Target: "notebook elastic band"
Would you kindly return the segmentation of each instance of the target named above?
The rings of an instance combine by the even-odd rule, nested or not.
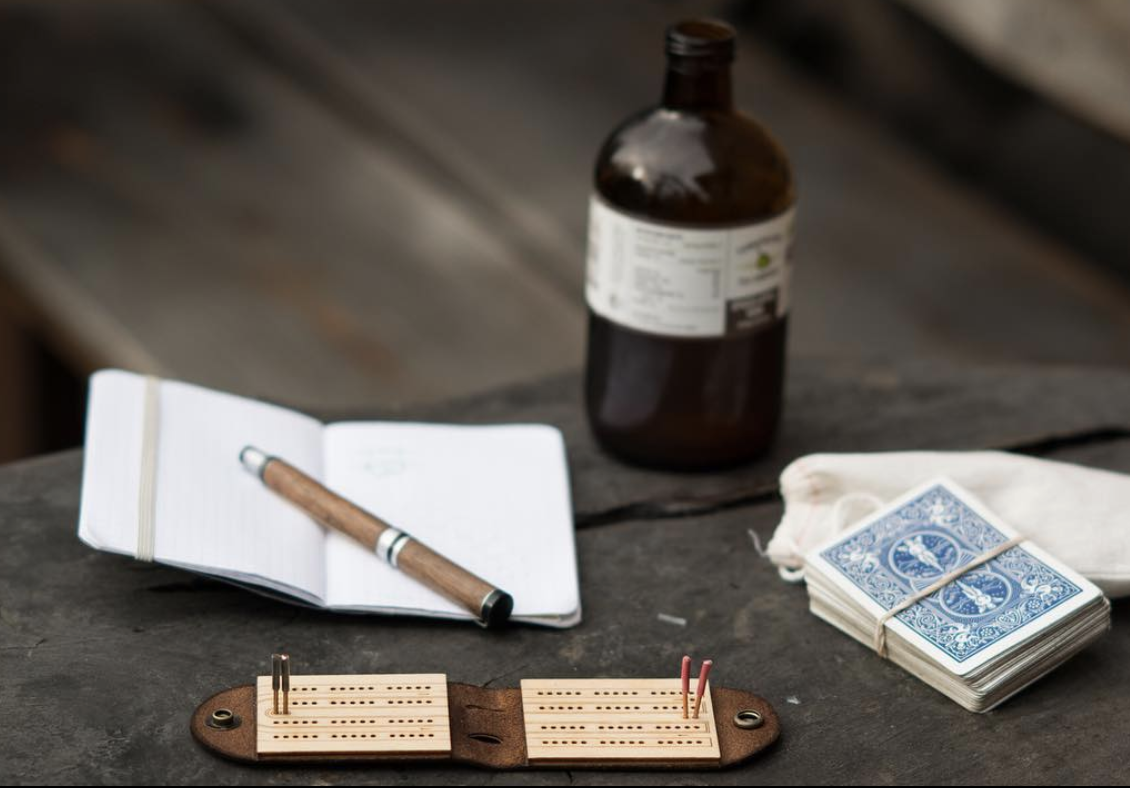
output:
[[[150,562],[154,560],[155,533],[155,500],[157,449],[159,425],[159,378],[146,375],[144,397],[138,513],[138,526],[137,559]]]

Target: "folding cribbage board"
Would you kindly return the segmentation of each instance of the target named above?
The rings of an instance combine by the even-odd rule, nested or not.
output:
[[[698,718],[683,718],[680,679],[610,679],[522,680],[520,688],[489,689],[449,682],[443,674],[291,676],[285,712],[281,704],[276,714],[272,676],[260,676],[255,684],[222,691],[200,705],[192,717],[192,733],[205,747],[232,759],[255,763],[448,761],[504,769],[532,767],[686,769],[718,768],[740,763],[775,741],[780,731],[777,716],[766,700],[743,691],[706,686]]]

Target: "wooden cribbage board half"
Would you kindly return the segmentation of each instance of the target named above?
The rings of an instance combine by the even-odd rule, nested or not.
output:
[[[274,698],[271,676],[258,676],[256,710],[257,752],[260,756],[344,753],[392,754],[397,753],[448,754],[451,748],[446,676],[442,674],[338,675],[295,676],[292,680],[287,714],[273,712]]]
[[[747,692],[707,685],[698,719],[683,719],[679,679],[613,679],[523,680],[520,688],[485,688],[449,682],[443,674],[293,675],[289,697],[289,714],[275,714],[270,676],[258,677],[256,685],[239,686],[218,693],[196,708],[191,725],[194,737],[208,749],[234,760],[263,764],[443,761],[500,769],[551,768],[714,769],[741,763],[771,744],[779,735],[779,721],[768,701]],[[756,712],[761,722],[752,729],[737,725],[738,712]],[[235,723],[217,727],[214,713],[229,713]]]
[[[679,679],[570,680],[522,680],[521,685],[528,762],[532,765],[588,762],[595,759],[617,761],[662,761],[674,759],[717,766],[721,758],[708,683],[697,719],[692,716],[696,695],[690,692],[688,718],[683,719],[681,683]]]

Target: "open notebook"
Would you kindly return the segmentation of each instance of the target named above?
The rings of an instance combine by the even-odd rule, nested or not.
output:
[[[249,443],[290,462],[331,489],[412,534],[437,551],[513,595],[515,620],[567,628],[580,622],[580,603],[569,485],[563,440],[556,428],[543,425],[460,426],[396,422],[345,422],[326,424],[292,410],[191,385],[107,369],[91,378],[79,537],[97,549],[136,556],[292,596],[308,603],[336,610],[471,619],[471,614],[391,567],[349,538],[323,528],[264,486],[240,466],[239,451]]]

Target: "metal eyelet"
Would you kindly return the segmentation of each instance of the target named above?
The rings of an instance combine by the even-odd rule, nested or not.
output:
[[[764,719],[762,714],[754,710],[741,710],[735,714],[733,721],[734,725],[739,728],[749,730],[758,728],[763,724]]]
[[[229,709],[225,708],[220,708],[213,711],[206,721],[206,725],[213,728],[224,730],[232,729],[238,727],[241,723],[241,719]]]

